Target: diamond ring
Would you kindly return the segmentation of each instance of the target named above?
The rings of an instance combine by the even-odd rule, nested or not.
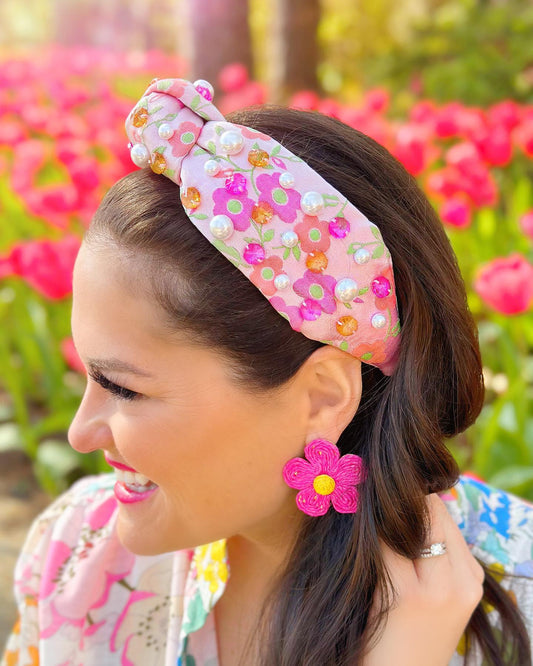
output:
[[[436,542],[422,549],[420,553],[420,558],[429,558],[439,556],[444,554],[447,552],[447,548],[445,542]]]

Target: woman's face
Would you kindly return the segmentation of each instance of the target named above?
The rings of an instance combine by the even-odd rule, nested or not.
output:
[[[111,460],[128,466],[158,485],[156,490],[129,504],[119,491],[118,533],[123,544],[135,554],[152,554],[191,547],[238,534],[258,536],[282,532],[293,533],[298,512],[292,491],[283,483],[282,467],[290,457],[302,454],[306,436],[304,394],[295,390],[292,381],[275,391],[253,393],[237,385],[222,354],[188,343],[189,333],[166,333],[159,308],[130,287],[139,278],[140,270],[117,248],[83,244],[77,260],[74,273],[72,327],[75,344],[89,375],[85,394],[69,431],[70,446],[83,453],[99,449]]]

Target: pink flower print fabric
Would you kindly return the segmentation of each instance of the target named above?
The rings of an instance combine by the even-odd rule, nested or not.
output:
[[[391,257],[378,228],[350,202],[301,159],[269,136],[226,121],[215,106],[188,82],[166,78],[151,84],[126,121],[126,129],[134,150],[148,155],[151,168],[178,183],[188,217],[200,232],[255,285],[294,329],[314,340],[334,345],[389,374],[393,373],[398,357],[400,328]],[[383,278],[390,282],[390,291],[378,300],[371,287],[374,280]],[[364,347],[364,358],[356,355]],[[188,143],[195,134],[195,143]]]

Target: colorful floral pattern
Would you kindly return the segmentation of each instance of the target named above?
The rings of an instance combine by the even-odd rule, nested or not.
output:
[[[225,539],[193,549],[149,557],[134,556],[125,551],[116,537],[115,524],[114,473],[82,479],[57,500],[36,520],[30,531],[16,567],[15,589],[20,619],[9,638],[1,666],[65,666],[69,664],[95,666],[111,663],[123,666],[167,666],[171,664],[186,666],[216,666],[218,662],[214,606],[223,593],[230,573]],[[455,487],[441,496],[475,556],[490,566],[519,607],[533,637],[533,506],[511,495],[493,488],[476,479],[463,476]],[[463,666],[464,643],[460,643],[449,666]],[[483,666],[484,660],[478,654],[472,661],[473,666]],[[489,619],[497,625],[497,614],[489,611]],[[517,578],[507,578],[503,574],[515,574]]]
[[[377,227],[302,160],[267,135],[226,121],[218,109],[189,82],[164,79],[151,84],[128,118],[126,126],[136,165],[149,164],[156,173],[162,173],[179,185],[186,213],[201,233],[256,286],[293,328],[312,339],[337,346],[353,355],[363,344],[382,350],[360,359],[379,367],[385,374],[392,374],[398,358],[400,326],[390,254]],[[348,302],[342,301],[336,283],[348,279],[357,284],[357,294]],[[385,295],[383,286],[378,298],[374,287],[378,282],[391,285]],[[373,318],[377,311],[384,313],[380,319]],[[287,278],[274,280],[282,272]],[[338,325],[349,320],[351,325]]]

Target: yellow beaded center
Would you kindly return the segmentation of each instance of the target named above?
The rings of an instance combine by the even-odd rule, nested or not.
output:
[[[316,492],[321,495],[330,495],[334,491],[335,487],[335,483],[334,479],[330,475],[323,474],[316,477],[313,482],[313,487]]]

